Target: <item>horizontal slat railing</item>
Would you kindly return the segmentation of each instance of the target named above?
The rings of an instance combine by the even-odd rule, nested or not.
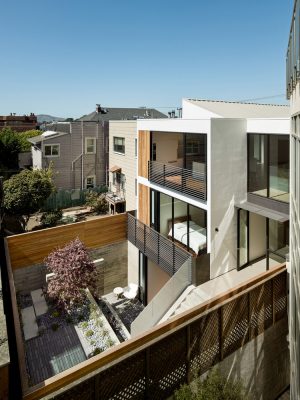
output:
[[[127,234],[128,240],[133,244],[151,260],[161,267],[161,269],[171,276],[175,274],[184,263],[192,258],[191,254],[178,246],[173,242],[156,231],[152,228],[146,225],[130,214],[128,214],[128,227]]]
[[[181,383],[188,382],[193,373],[202,374],[226,357],[231,354],[287,316],[287,277],[285,265],[281,265],[254,278],[166,322],[161,324],[141,335],[119,345],[115,348],[82,363],[62,373],[27,391],[23,398],[27,400],[36,400],[49,395],[56,400],[70,399],[81,400],[137,399],[159,400],[168,398]],[[53,393],[61,388],[61,393]]]
[[[176,191],[196,198],[202,202],[206,202],[207,198],[206,189],[206,174],[191,170],[182,168],[172,165],[168,164],[164,164],[156,161],[149,161],[148,168],[149,169],[148,174],[150,182],[152,182],[162,186]]]

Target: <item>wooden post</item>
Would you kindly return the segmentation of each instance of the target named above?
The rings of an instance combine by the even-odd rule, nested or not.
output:
[[[221,362],[223,359],[223,352],[224,354],[223,347],[223,311],[223,306],[221,306],[218,311],[219,317],[219,358]]]

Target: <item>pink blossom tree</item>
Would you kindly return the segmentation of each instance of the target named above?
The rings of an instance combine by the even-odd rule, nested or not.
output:
[[[46,266],[50,272],[54,273],[54,276],[48,284],[48,293],[49,297],[57,302],[58,306],[65,308],[69,308],[73,305],[82,303],[85,298],[85,293],[84,289],[88,287],[94,290],[95,286],[96,274],[96,269],[94,264],[90,258],[87,249],[78,237],[75,240],[70,242],[63,248],[58,249],[49,254],[45,261]]]

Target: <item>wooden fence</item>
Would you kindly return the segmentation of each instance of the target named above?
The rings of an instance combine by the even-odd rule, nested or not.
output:
[[[56,248],[63,246],[68,242],[78,237],[81,239],[88,248],[99,248],[103,246],[127,240],[127,214],[121,214],[117,215],[101,217],[95,219],[57,227],[11,236],[6,239],[10,257],[10,261],[12,270],[29,266],[41,263],[50,252]]]
[[[287,276],[285,266],[281,265],[262,274],[219,296],[161,324],[143,334],[53,377],[25,392],[23,399],[28,400],[39,399],[47,395],[57,400],[70,399],[74,400],[143,399],[160,400],[169,397],[181,383],[188,382],[195,372],[201,374],[253,339],[287,315]]]

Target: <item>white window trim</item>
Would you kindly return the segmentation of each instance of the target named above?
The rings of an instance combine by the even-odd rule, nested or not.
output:
[[[85,137],[85,154],[96,154],[96,137]],[[89,140],[93,140],[94,146],[93,146],[94,148],[92,152],[89,151],[88,153],[87,148],[87,141]]]
[[[121,136],[113,136],[113,150],[114,154],[119,154],[117,155],[125,156],[126,149],[125,144],[126,146],[126,138]],[[114,149],[115,146],[114,141],[115,138],[122,139],[124,139],[124,154],[123,152],[119,152]]]
[[[93,178],[94,184],[93,188],[94,187],[96,187],[96,175],[89,175],[91,176],[86,176],[85,181],[85,186],[86,190],[88,188],[87,185],[87,181],[89,178]]]
[[[43,153],[44,157],[51,158],[60,157],[60,143],[46,143],[45,145],[44,143],[43,149]],[[46,155],[45,152],[45,148],[46,146],[50,146],[52,148],[54,146],[58,146],[58,155]],[[52,154],[52,149],[51,152]]]

